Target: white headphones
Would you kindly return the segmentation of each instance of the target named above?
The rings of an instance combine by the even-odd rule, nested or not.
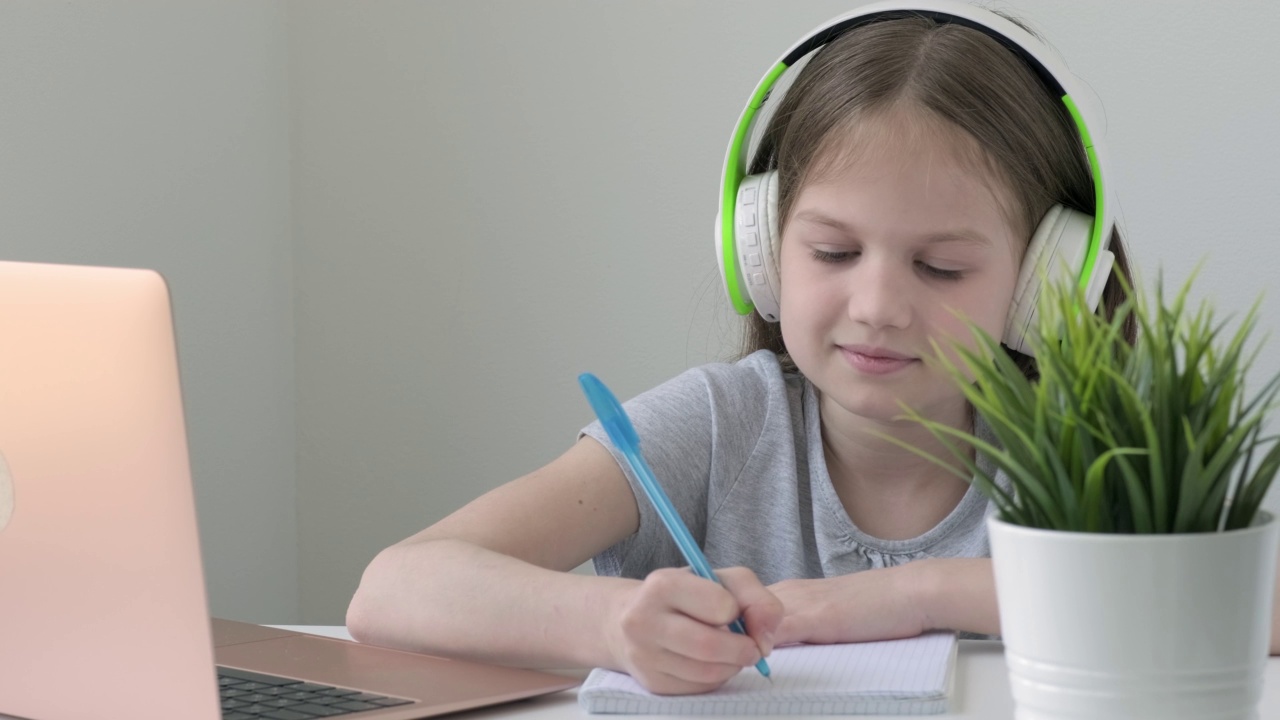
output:
[[[746,176],[746,155],[752,127],[779,76],[806,55],[853,28],[881,20],[919,16],[980,30],[1019,56],[1064,103],[1074,121],[1089,160],[1095,195],[1095,217],[1055,204],[1035,230],[1020,271],[1002,342],[1015,351],[1031,354],[1025,338],[1036,322],[1038,302],[1044,283],[1074,277],[1084,293],[1089,312],[1096,310],[1115,258],[1108,249],[1115,216],[1103,181],[1106,176],[1102,143],[1088,129],[1101,126],[1072,100],[1081,84],[1045,44],[1014,23],[990,11],[962,3],[939,0],[908,3],[885,2],[868,5],[824,23],[790,48],[761,80],[742,113],[726,153],[716,228],[716,245],[722,280],[737,312],[744,315],[756,310],[766,321],[779,321],[779,232],[777,171],[773,170],[760,175]]]

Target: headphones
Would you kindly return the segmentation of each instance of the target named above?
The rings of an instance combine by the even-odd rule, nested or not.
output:
[[[981,31],[1021,58],[1065,105],[1077,129],[1088,159],[1095,193],[1095,216],[1054,204],[1036,228],[1021,267],[1002,341],[1012,350],[1031,355],[1025,339],[1037,321],[1037,304],[1045,283],[1074,278],[1082,290],[1090,313],[1096,309],[1115,260],[1108,248],[1115,222],[1105,183],[1103,144],[1088,129],[1100,126],[1072,99],[1082,85],[1049,47],[1018,25],[988,10],[949,0],[925,0],[917,2],[882,2],[868,5],[824,23],[790,48],[762,78],[740,116],[726,151],[716,227],[716,246],[722,279],[736,312],[745,316],[754,310],[771,323],[779,320],[779,254],[780,244],[777,170],[746,176],[746,159],[749,137],[760,110],[780,76],[803,57],[851,29],[882,20],[921,16],[943,23],[960,25]]]

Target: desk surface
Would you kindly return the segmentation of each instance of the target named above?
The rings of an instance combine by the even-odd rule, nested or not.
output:
[[[1013,719],[1014,712],[1002,646],[997,642],[964,640],[960,642],[955,690],[950,713],[928,717],[994,720]],[[519,720],[562,720],[566,718],[607,717],[588,715],[577,706],[575,691],[569,690],[549,696],[483,710],[472,711],[453,716],[470,720],[488,719]],[[1259,718],[1280,718],[1280,656],[1270,658],[1266,668],[1264,691],[1259,708]],[[349,639],[346,629],[341,626],[276,626],[296,631]],[[858,716],[871,719],[903,716]]]

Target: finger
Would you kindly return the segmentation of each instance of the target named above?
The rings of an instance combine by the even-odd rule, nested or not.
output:
[[[751,604],[746,622],[747,636],[707,634],[690,625],[680,632],[664,633],[664,637],[683,637],[682,651],[691,657],[704,661],[753,663],[772,650],[774,633],[782,617],[782,603],[762,584],[751,570],[739,567],[717,571],[720,582],[709,581],[683,569],[669,568],[655,571],[646,578],[643,591],[647,596],[645,601],[660,604],[709,628],[723,628],[743,616],[743,608],[734,593],[744,595]],[[728,647],[715,645],[717,636],[723,644],[725,637],[735,638]],[[741,659],[748,650],[755,656],[747,660]]]
[[[717,573],[725,587],[735,599],[749,635],[756,641],[762,654],[767,656],[773,648],[777,630],[781,624],[784,616],[784,607],[782,602],[770,589],[763,585],[755,574],[748,568],[737,567],[720,570]]]
[[[742,671],[742,666],[732,664],[701,662],[673,652],[665,652],[660,655],[656,662],[641,680],[647,689],[657,694],[688,694],[709,692],[719,687]]]
[[[665,650],[696,663],[704,663],[741,668],[755,663],[763,656],[754,638],[735,633],[723,626],[714,627],[684,616],[672,616],[670,622],[663,629],[663,640],[661,644]]]
[[[706,579],[684,569],[669,568],[653,572],[646,578],[644,590],[654,601],[706,625],[715,627],[727,625],[740,616],[740,608],[732,593],[718,582]]]

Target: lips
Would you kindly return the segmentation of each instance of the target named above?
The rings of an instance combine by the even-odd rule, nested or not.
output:
[[[884,348],[860,345],[840,345],[839,348],[846,361],[858,372],[871,375],[885,375],[901,371],[919,362],[918,358]]]
[[[884,348],[861,345],[840,345],[841,350],[870,358],[888,360],[911,360],[918,359],[913,356],[897,352]]]

